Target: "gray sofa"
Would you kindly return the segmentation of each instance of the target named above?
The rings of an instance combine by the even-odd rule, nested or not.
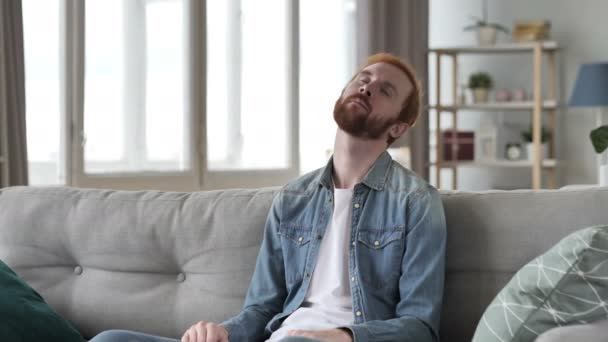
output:
[[[277,188],[184,193],[149,191],[138,192],[50,187],[14,187],[0,190],[0,257],[41,294],[53,308],[70,321],[88,338],[105,329],[123,328],[176,337],[197,320],[222,321],[240,310],[253,271],[267,212]],[[470,341],[479,318],[493,297],[520,267],[574,230],[596,224],[608,223],[608,187],[578,190],[462,192],[442,193],[448,226],[447,273],[441,331],[443,341]]]

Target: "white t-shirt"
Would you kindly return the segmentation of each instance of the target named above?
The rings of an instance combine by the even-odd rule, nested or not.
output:
[[[267,342],[274,342],[286,337],[289,330],[317,330],[332,329],[340,326],[351,325],[354,321],[354,316],[352,312],[352,298],[350,288],[348,265],[348,254],[351,229],[352,205],[353,189],[334,189],[334,209],[331,222],[328,226],[321,243],[317,263],[313,272],[309,288],[302,305],[284,320],[280,328],[275,331]]]

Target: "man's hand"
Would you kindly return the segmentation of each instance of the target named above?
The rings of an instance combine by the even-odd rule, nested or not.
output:
[[[289,330],[287,334],[289,336],[300,336],[309,338],[316,339],[328,342],[352,342],[353,339],[349,330],[343,329],[331,329],[329,330],[318,330],[314,331],[308,330]]]
[[[200,321],[189,328],[184,334],[181,339],[181,342],[229,342],[228,335],[229,333],[227,329],[215,323],[210,322]]]

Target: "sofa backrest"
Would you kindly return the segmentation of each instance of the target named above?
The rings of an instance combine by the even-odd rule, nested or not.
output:
[[[53,308],[73,323],[88,338],[102,330],[114,328],[131,329],[178,338],[187,327],[200,320],[221,321],[237,313],[241,308],[255,264],[267,213],[278,188],[181,193],[174,192],[93,190],[64,187],[14,187],[0,190],[0,257],[41,294]],[[477,322],[486,306],[517,269],[571,232],[589,225],[608,223],[608,187],[588,190],[460,192],[442,194],[448,228],[447,271],[441,333],[445,341],[470,341]]]
[[[536,191],[528,190],[442,193],[448,231],[446,277],[443,308],[440,332],[445,341],[470,341],[478,322],[487,306],[495,296],[521,267],[547,250],[564,237],[575,231],[592,225],[608,223],[608,188],[594,188],[582,190],[546,190]]]

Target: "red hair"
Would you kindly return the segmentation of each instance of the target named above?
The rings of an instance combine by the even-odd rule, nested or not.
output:
[[[414,126],[415,123],[419,116],[421,111],[422,95],[422,85],[416,76],[412,66],[395,55],[388,53],[378,53],[368,57],[366,64],[352,77],[351,82],[355,79],[358,74],[365,68],[371,65],[379,63],[386,63],[395,66],[405,74],[412,85],[413,88],[411,92],[404,102],[398,117],[399,121],[406,123],[410,126]]]

